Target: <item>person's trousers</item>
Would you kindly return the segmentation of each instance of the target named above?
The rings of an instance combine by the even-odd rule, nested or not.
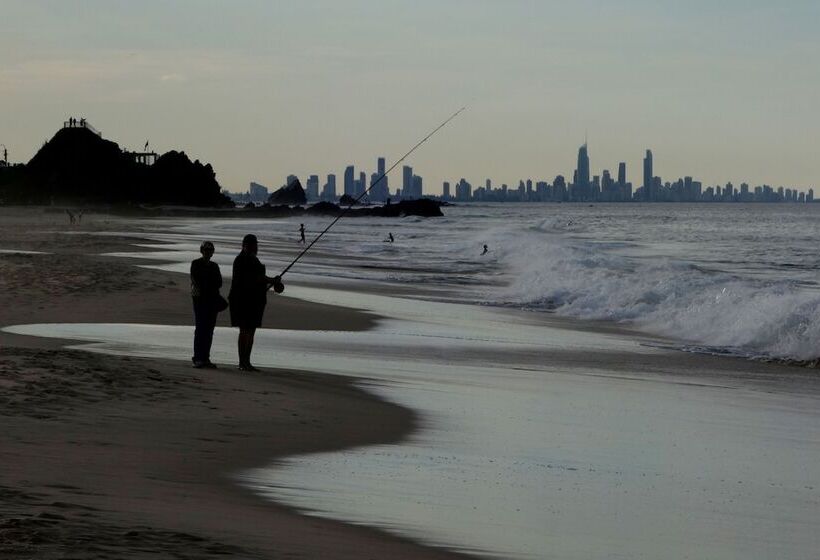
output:
[[[193,298],[193,303],[195,323],[194,344],[194,349],[193,362],[205,362],[209,361],[210,353],[217,316],[217,312],[213,303],[201,301],[200,298]]]

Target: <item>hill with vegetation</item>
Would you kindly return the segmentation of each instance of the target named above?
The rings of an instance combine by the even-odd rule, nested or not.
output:
[[[152,166],[137,162],[133,155],[120,149],[117,143],[107,140],[86,127],[66,127],[58,131],[27,164],[0,169],[0,198],[4,203],[29,204],[54,204],[177,205],[208,207],[224,207],[234,205],[222,192],[211,165],[191,160],[184,152],[170,151],[160,156]]]

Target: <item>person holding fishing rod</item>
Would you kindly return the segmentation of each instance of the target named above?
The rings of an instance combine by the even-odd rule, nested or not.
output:
[[[265,266],[257,259],[258,241],[255,235],[249,234],[243,238],[241,251],[235,259],[233,265],[233,275],[229,298],[231,325],[239,328],[238,345],[239,371],[259,371],[250,362],[256,328],[260,328],[267,300],[267,292],[272,286],[277,294],[285,290],[280,276],[267,277]]]
[[[463,106],[418,142],[343,210],[275,277],[267,277],[265,268],[257,258],[258,244],[256,236],[249,234],[244,237],[240,254],[236,258],[233,265],[233,279],[229,295],[231,322],[232,326],[239,327],[240,331],[238,341],[239,369],[243,371],[259,371],[249,362],[254,340],[255,330],[260,327],[262,318],[267,301],[267,292],[272,286],[277,294],[284,290],[282,277],[342,218],[375,186],[420,146],[467,108]]]

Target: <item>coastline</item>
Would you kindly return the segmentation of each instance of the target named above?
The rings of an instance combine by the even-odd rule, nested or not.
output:
[[[237,470],[266,465],[280,456],[402,440],[412,432],[418,420],[411,410],[378,399],[342,377],[272,369],[255,375],[240,374],[228,366],[215,371],[195,370],[180,362],[99,355],[62,348],[64,341],[0,333],[0,381],[4,403],[4,470],[0,478],[4,512],[0,527],[0,552],[11,558],[46,558],[71,553],[98,557],[145,558],[161,553],[197,558],[227,554],[243,558],[294,557],[333,557],[448,558],[465,557],[454,552],[428,547],[372,529],[297,514],[292,508],[267,502],[229,480]],[[178,275],[135,267],[125,259],[96,256],[134,243],[133,239],[64,235],[70,229],[63,216],[44,214],[41,209],[3,209],[0,250],[42,251],[47,254],[3,254],[1,260],[0,327],[23,322],[136,322],[191,325],[188,288]],[[371,314],[277,296],[267,309],[265,326],[294,329],[324,328],[366,330],[378,319]],[[125,227],[122,219],[93,216],[72,231],[88,232]]]

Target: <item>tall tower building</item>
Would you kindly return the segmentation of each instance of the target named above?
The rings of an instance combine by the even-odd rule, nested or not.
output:
[[[423,194],[423,181],[422,177],[417,175],[413,175],[413,185],[412,189],[413,193],[413,198],[418,199],[422,198]]]
[[[408,198],[412,196],[413,188],[413,170],[411,166],[403,166],[403,172],[402,195],[403,198]]]
[[[651,187],[653,176],[653,156],[651,150],[647,149],[646,151],[646,155],[643,161],[643,187],[644,191],[643,195],[646,200],[651,200]]]
[[[305,190],[307,199],[314,200],[319,198],[319,179],[318,175],[310,175],[307,180]]]
[[[584,196],[587,196],[590,186],[590,162],[588,154],[588,148],[586,142],[579,149],[578,154],[576,180],[577,184],[576,187],[581,187]]]
[[[356,196],[355,173],[354,167],[355,166],[351,165],[346,167],[344,174],[344,179],[343,186],[344,192],[342,193],[351,196]]]
[[[385,158],[380,156],[377,160],[377,171],[375,175],[375,179],[371,179],[371,185],[377,180],[379,180],[378,184],[371,192],[371,199],[385,201],[389,195],[389,186],[388,177],[385,173]]]
[[[336,200],[336,178],[335,174],[327,174],[327,182],[323,188],[322,198],[325,200]]]
[[[618,184],[622,186],[626,184],[626,162],[620,162],[618,172]]]

